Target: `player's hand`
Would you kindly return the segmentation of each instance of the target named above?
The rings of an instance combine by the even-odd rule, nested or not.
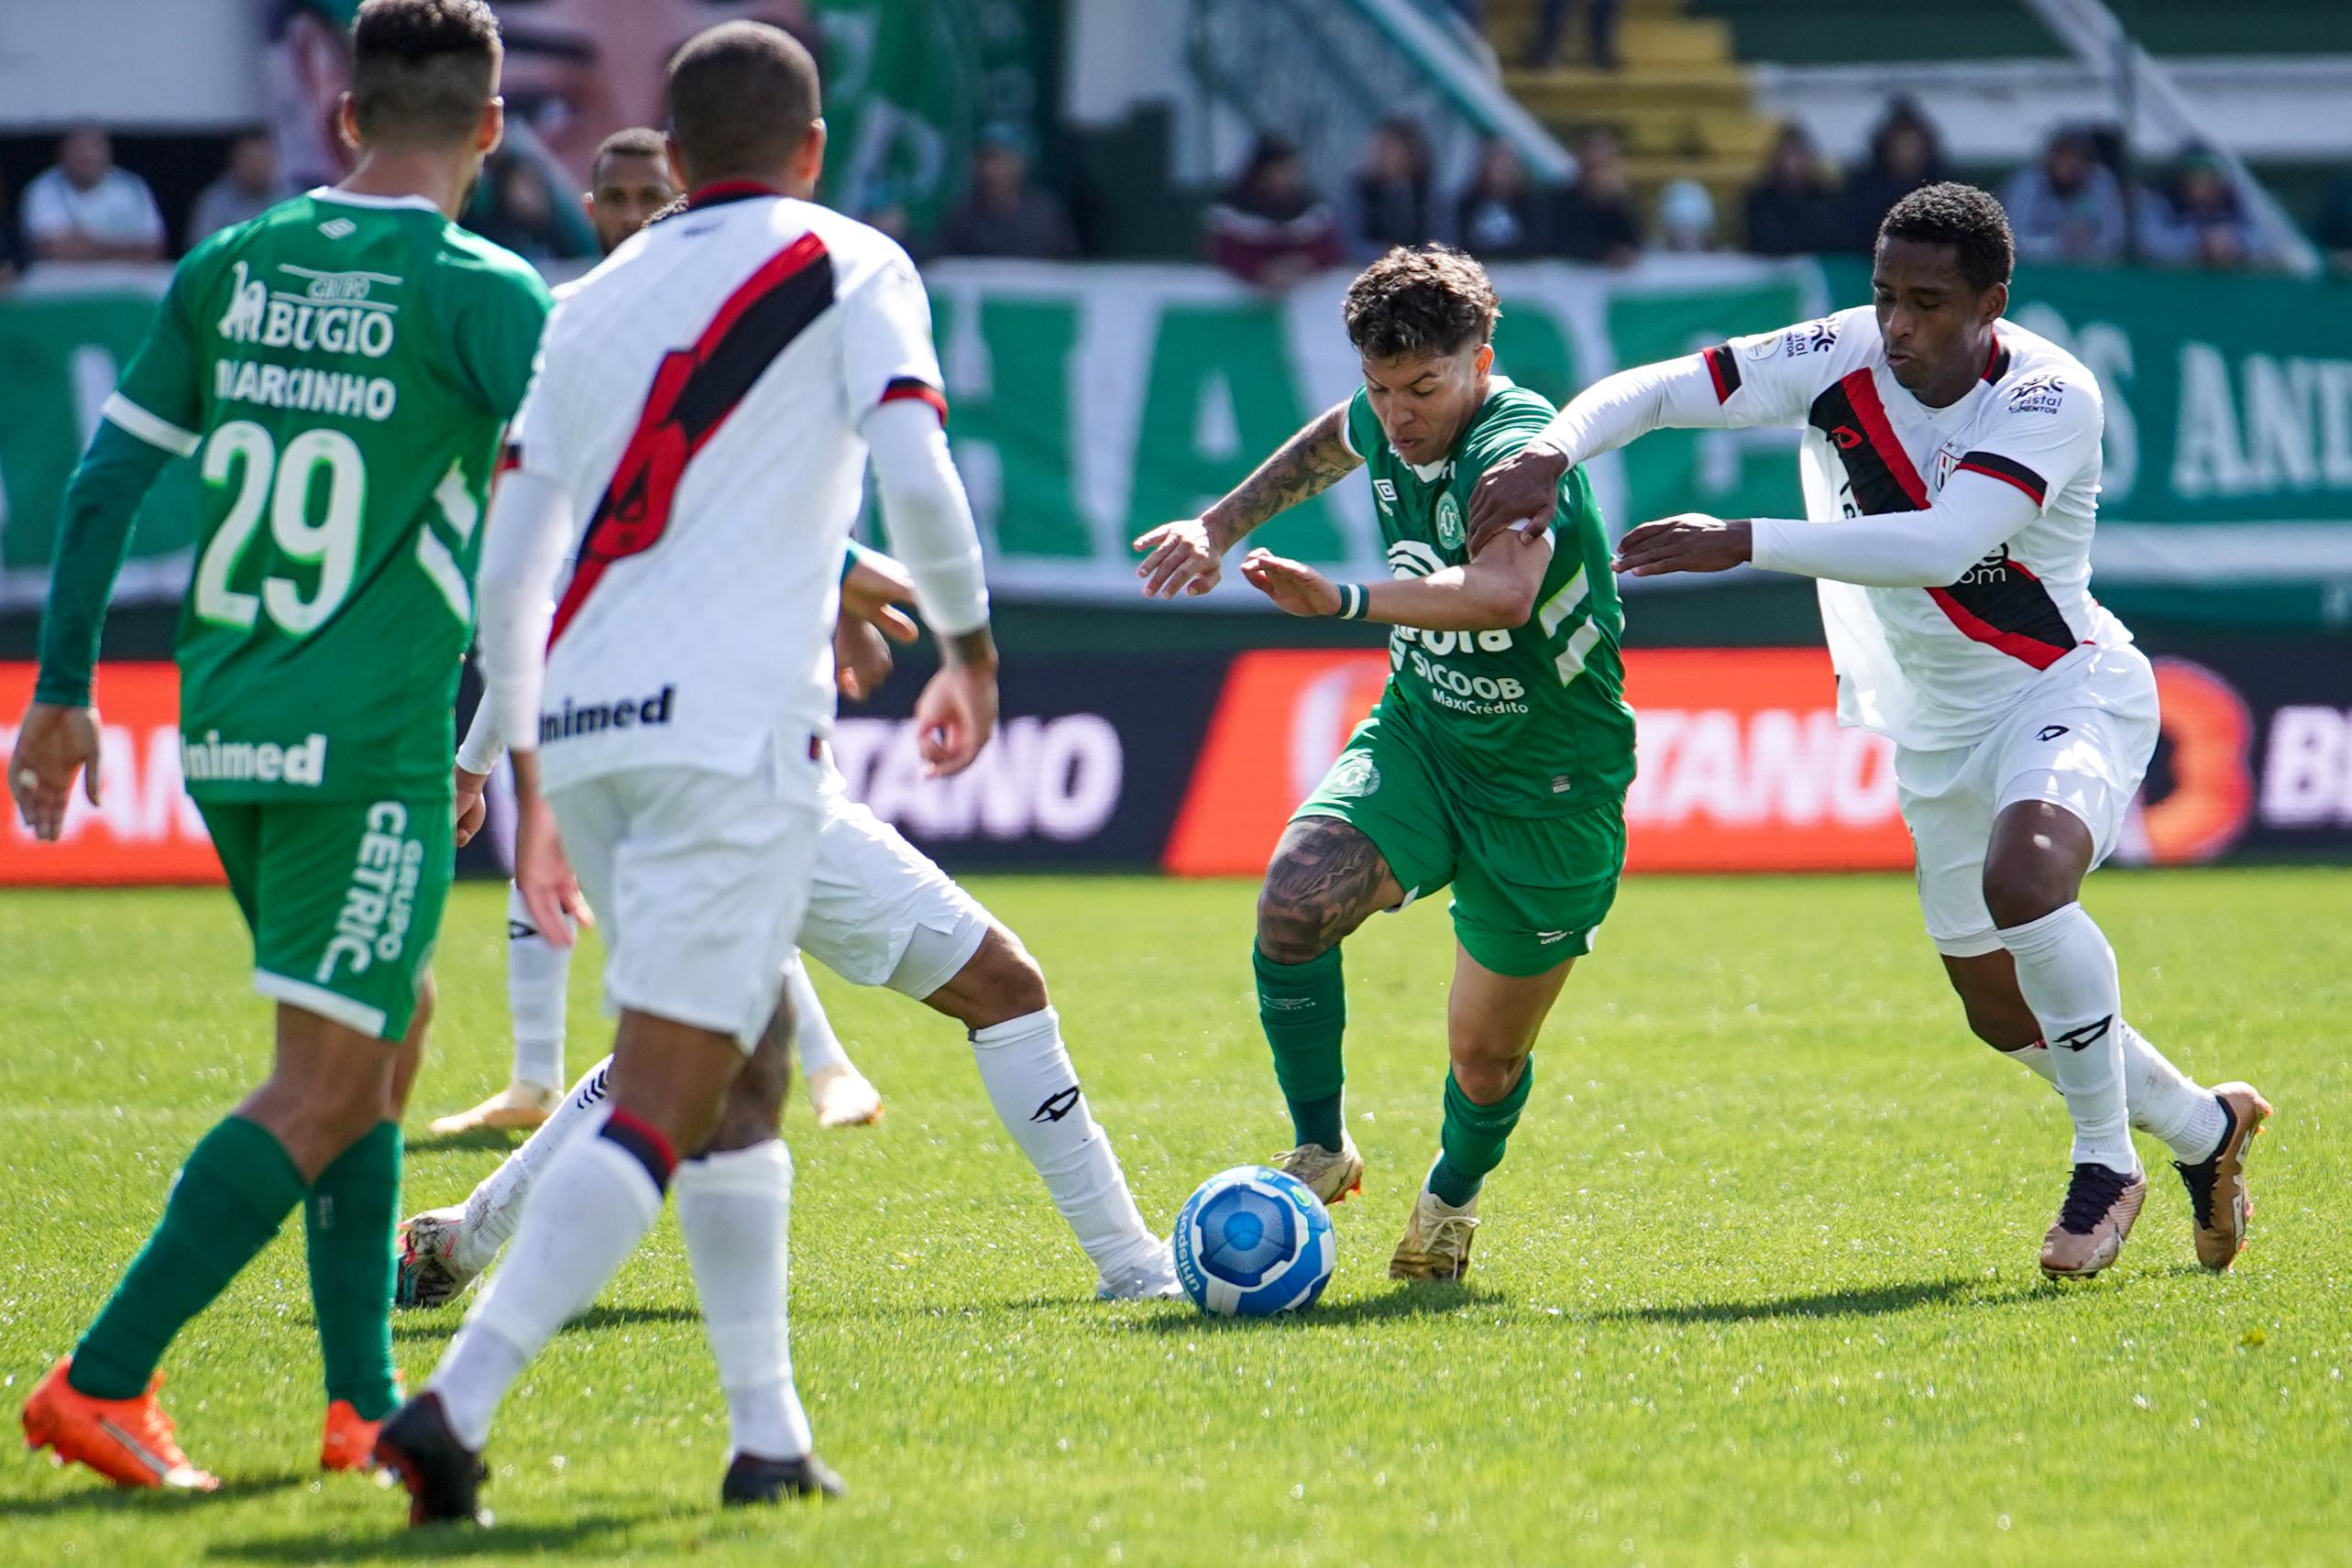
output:
[[[1467,550],[1474,556],[1487,541],[1504,529],[1522,524],[1532,537],[1548,529],[1556,506],[1559,483],[1569,467],[1566,453],[1540,440],[1532,441],[1486,470],[1472,492]]]
[[[68,707],[35,702],[27,708],[9,764],[9,787],[24,823],[40,841],[55,841],[60,834],[76,774],[82,774],[86,797],[93,807],[100,803],[100,745],[97,710],[91,707]]]
[[[920,634],[917,622],[897,607],[917,602],[913,582],[897,561],[867,554],[860,557],[841,583],[841,616],[872,625],[891,641],[911,644]]]
[[[1747,562],[1752,558],[1752,528],[1746,520],[1725,521],[1707,514],[1688,513],[1639,526],[1627,534],[1619,545],[1614,569],[1619,573],[1643,576],[1680,572],[1720,573]]]
[[[940,778],[960,773],[974,761],[995,729],[999,701],[995,664],[966,663],[944,666],[927,684],[914,710],[919,748],[926,764],[926,777]]]
[[[1335,615],[1342,606],[1339,587],[1311,567],[1260,548],[1250,552],[1239,567],[1245,579],[1287,613],[1303,618]]]
[[[517,806],[515,842],[515,886],[542,937],[553,947],[569,947],[574,942],[574,924],[594,926],[594,914],[580,891],[562,845],[554,812],[537,788],[536,755],[514,753]]]
[[[486,788],[489,775],[471,772],[460,765],[453,768],[454,797],[454,841],[456,847],[463,848],[478,833],[486,817]]]
[[[1221,579],[1223,548],[1214,541],[1205,522],[1198,518],[1162,524],[1136,539],[1131,548],[1147,555],[1138,569],[1147,598],[1172,598],[1180,593],[1197,595],[1212,590]]]
[[[870,697],[889,675],[894,666],[894,656],[888,641],[875,623],[846,612],[838,619],[834,637],[837,688],[842,696],[859,702]]]

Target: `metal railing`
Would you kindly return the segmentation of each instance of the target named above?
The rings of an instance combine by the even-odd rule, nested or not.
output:
[[[2285,270],[2297,276],[2314,277],[2324,269],[2320,252],[2249,169],[2226,137],[2204,121],[2168,70],[2139,45],[2104,0],[2022,0],[2050,31],[2088,68],[2112,75],[2127,150],[2143,115],[2169,134],[2210,148]]]
[[[1281,135],[1301,146],[1313,181],[1324,191],[1339,191],[1358,166],[1367,137],[1380,121],[1401,115],[1418,120],[1428,134],[1441,189],[1467,181],[1486,139],[1499,137],[1513,148],[1535,183],[1561,183],[1574,175],[1575,160],[1502,87],[1456,28],[1442,24],[1412,0],[1192,0],[1186,38],[1189,61],[1203,90],[1261,133]]]

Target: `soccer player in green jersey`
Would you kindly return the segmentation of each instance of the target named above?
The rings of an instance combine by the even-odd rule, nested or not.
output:
[[[1391,625],[1390,684],[1280,840],[1259,896],[1254,959],[1260,1013],[1298,1143],[1280,1164],[1330,1203],[1360,1188],[1363,1162],[1343,1123],[1343,938],[1369,916],[1451,885],[1457,961],[1447,1012],[1449,1058],[1440,1148],[1390,1265],[1394,1277],[1458,1279],[1467,1271],[1481,1181],[1499,1163],[1528,1097],[1536,1034],[1614,899],[1625,846],[1623,798],[1633,773],[1633,716],[1622,698],[1621,617],[1602,521],[1581,469],[1558,483],[1550,533],[1512,531],[1470,554],[1463,519],[1478,476],[1545,426],[1552,405],[1492,371],[1496,295],[1477,261],[1440,245],[1391,251],[1353,280],[1344,308],[1364,386],[1307,425],[1237,488],[1197,519],[1163,525],[1137,541],[1148,596],[1204,592],[1219,579],[1223,555],[1255,526],[1367,466],[1393,581],[1336,585],[1304,565],[1257,550],[1242,562],[1242,576],[1288,613],[1368,620]]]
[[[23,1415],[28,1440],[127,1486],[215,1486],[180,1450],[153,1390],[163,1350],[302,1207],[328,1405],[324,1465],[359,1468],[395,1398],[388,1317],[401,1155],[398,1118],[418,1060],[429,1006],[426,971],[452,872],[452,714],[460,659],[471,637],[477,531],[502,429],[522,397],[549,299],[528,265],[451,221],[502,130],[498,27],[484,0],[367,0],[354,20],[354,78],[338,115],[361,159],[351,175],[208,239],[180,264],[150,334],[124,376],[71,486],[43,629],[40,677],[9,771],[19,810],[39,838],[57,837],[77,774],[95,802],[99,740],[91,685],[104,609],[139,501],[169,457],[194,456],[203,482],[196,568],[180,629],[181,765],[254,941],[253,986],[277,1004],[271,1074],[196,1146],[173,1184],[161,1222],[75,1350],[35,1388]]]

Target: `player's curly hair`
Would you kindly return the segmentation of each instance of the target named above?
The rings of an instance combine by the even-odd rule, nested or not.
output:
[[[365,0],[353,23],[352,96],[359,134],[371,144],[403,148],[444,148],[471,137],[494,93],[502,49],[498,24],[486,0]]]
[[[1360,355],[1374,358],[1453,354],[1488,341],[1500,314],[1496,294],[1483,268],[1471,257],[1445,244],[1431,243],[1415,247],[1395,247],[1365,269],[1350,284],[1342,308],[1348,335]]]
[[[1952,181],[1940,181],[1924,186],[1901,198],[1881,221],[1878,237],[1952,246],[1962,280],[1977,293],[2010,280],[2014,269],[2015,249],[2012,231],[2005,211],[1995,196],[1977,187]]]

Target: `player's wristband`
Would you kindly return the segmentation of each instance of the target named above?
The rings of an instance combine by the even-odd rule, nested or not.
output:
[[[1342,583],[1337,586],[1340,596],[1340,604],[1335,614],[1338,620],[1361,620],[1367,609],[1368,590],[1362,584]]]

